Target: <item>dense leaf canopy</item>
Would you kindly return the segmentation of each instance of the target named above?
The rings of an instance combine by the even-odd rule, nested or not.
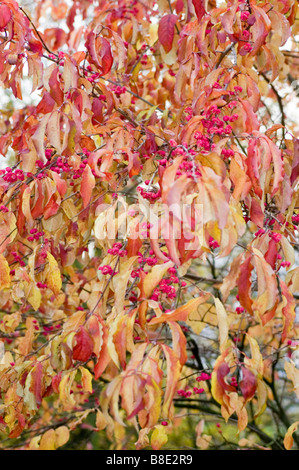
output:
[[[172,448],[219,449],[225,448],[284,449],[299,448],[298,425],[299,388],[297,298],[299,294],[298,241],[299,207],[298,193],[299,149],[297,113],[299,68],[299,12],[296,0],[100,0],[38,1],[23,7],[21,1],[1,0],[0,5],[0,82],[4,99],[0,115],[0,151],[3,164],[0,173],[0,431],[2,448],[41,449],[73,448],[152,449]]]

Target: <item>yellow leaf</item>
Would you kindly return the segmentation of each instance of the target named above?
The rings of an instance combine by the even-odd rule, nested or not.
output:
[[[263,358],[259,348],[259,346],[257,342],[253,337],[248,334],[246,336],[249,342],[251,353],[251,359],[250,359],[246,356],[243,362],[256,372],[258,377],[262,378],[263,377],[263,373],[264,367]]]
[[[98,409],[96,416],[96,427],[98,431],[104,430],[107,425],[107,421],[103,413],[99,410]]]
[[[198,335],[200,334],[202,330],[206,327],[209,322],[210,324],[210,319],[208,318],[212,313],[212,318],[216,318],[216,312],[215,305],[206,302],[201,305],[194,311],[191,313],[186,321],[187,325],[189,325],[194,333]]]
[[[228,339],[228,331],[229,331],[227,315],[226,311],[222,303],[218,298],[214,298],[215,305],[217,314],[219,329],[220,351],[220,352],[224,352]]]
[[[77,372],[78,371],[74,370],[69,372],[67,371],[63,374],[62,378],[59,384],[59,397],[65,406],[74,406],[76,403],[72,394],[70,393],[75,376]]]
[[[67,426],[60,426],[55,430],[56,438],[56,448],[61,447],[68,442],[69,438],[70,438],[70,434],[69,430]]]
[[[41,302],[41,294],[40,290],[33,281],[32,283],[26,285],[24,289],[25,294],[27,298],[27,300],[31,305],[35,311],[39,309]]]
[[[29,450],[39,450],[39,446],[40,436],[36,436],[32,438],[29,444]]]
[[[52,290],[54,294],[58,294],[59,293],[62,286],[61,274],[57,262],[51,253],[47,252],[47,259],[49,264],[47,273],[46,278],[46,282],[48,287]]]
[[[293,384],[293,389],[298,399],[299,397],[299,371],[292,362],[285,362],[285,370],[288,378]]]
[[[76,217],[78,213],[78,212],[74,203],[72,199],[66,199],[66,200],[62,202],[61,206],[63,210],[66,215],[70,220]]]
[[[10,333],[14,331],[18,326],[20,323],[22,319],[22,317],[20,312],[13,312],[15,313],[8,314],[3,316],[2,321],[0,325],[0,330],[6,333]]]
[[[70,434],[68,428],[65,426],[61,426],[56,429],[57,430],[51,429],[47,430],[42,436],[40,442],[39,450],[55,450],[59,447],[61,447],[69,440]]]
[[[161,425],[156,425],[151,437],[151,445],[154,451],[155,450],[160,450],[168,441],[168,437],[166,431],[165,426]]]
[[[267,404],[268,394],[267,386],[263,380],[257,379],[257,387],[256,391],[257,399],[257,406],[255,411],[255,415],[254,417],[256,418],[262,414],[266,408]]]
[[[79,368],[81,372],[81,379],[83,387],[83,390],[87,392],[92,393],[92,375],[89,371],[89,370],[81,366]]]
[[[17,232],[16,221],[15,215],[11,212],[7,213],[0,212],[0,253],[3,253],[8,245],[12,242],[15,237]]]
[[[56,435],[54,429],[50,429],[44,433],[41,438],[39,449],[40,450],[55,450],[56,448]]]
[[[285,261],[289,262],[291,266],[295,263],[295,256],[294,249],[290,243],[285,236],[282,235],[281,240],[281,244],[282,250],[284,254]]]

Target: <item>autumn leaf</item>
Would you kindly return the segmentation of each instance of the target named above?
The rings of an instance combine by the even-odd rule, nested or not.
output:
[[[298,1],[253,2],[192,0],[100,1],[90,8],[90,1],[33,2],[28,10],[17,0],[0,1],[0,82],[9,102],[0,108],[0,417],[1,449],[56,450],[64,447],[94,449],[105,446],[115,450],[126,448],[162,450],[166,447],[193,445],[200,450],[236,448],[276,450],[282,441],[279,426],[266,427],[270,415],[276,423],[288,423],[284,440],[285,450],[298,446],[296,413],[298,386],[296,302],[299,294],[299,269],[297,265],[299,151],[297,105],[299,67],[297,59]],[[198,414],[202,407],[223,419],[211,426]],[[77,432],[88,432],[88,442],[76,442]]]
[[[88,205],[90,201],[92,193],[92,191],[95,185],[95,179],[89,166],[90,165],[86,165],[82,175],[82,179],[80,189],[80,193],[83,200],[83,206],[85,209]]]
[[[285,433],[284,441],[284,445],[286,449],[287,450],[291,450],[292,447],[294,442],[293,437],[293,433],[296,432],[299,422],[299,421],[296,421],[289,427],[286,434]]]
[[[162,17],[159,23],[158,32],[158,34],[159,40],[165,51],[167,53],[171,50],[173,42],[175,31],[175,25],[178,18],[178,16],[173,14],[169,14]]]
[[[239,383],[239,385],[241,392],[243,396],[246,401],[252,398],[254,395],[256,391],[257,387],[257,381],[256,377],[250,370],[243,367],[242,370],[242,379]]]
[[[57,262],[53,256],[50,252],[47,252],[47,258],[49,265],[47,270],[46,281],[46,282],[48,286],[54,293],[54,294],[58,294],[61,288],[62,284],[61,276],[59,268]]]
[[[97,35],[94,31],[90,31],[88,35],[86,40],[85,45],[89,54],[89,61],[96,66],[100,70],[102,75],[107,74],[110,70],[113,63],[113,59],[110,45],[107,39],[103,37]]]
[[[154,430],[151,436],[151,441],[150,439],[151,445],[153,450],[159,450],[168,442],[168,438],[165,426],[161,425],[156,425]]]
[[[228,323],[227,314],[225,309],[222,303],[218,298],[214,298],[215,305],[218,319],[219,331],[219,335],[220,351],[222,352],[226,349],[228,338],[229,327]]]
[[[86,362],[90,357],[93,351],[93,348],[94,344],[92,338],[83,326],[79,326],[79,330],[75,335],[73,341],[73,359],[83,362]]]
[[[186,304],[168,313],[163,314],[159,317],[153,318],[148,324],[152,325],[168,321],[172,322],[177,321],[186,321],[189,315],[191,315],[193,311],[195,311],[199,305],[205,302],[210,296],[209,292],[205,294],[194,299],[189,300]]]
[[[192,3],[194,7],[198,21],[200,21],[206,12],[205,7],[205,0],[192,0]]]
[[[0,19],[1,17],[0,24],[0,28],[2,29],[6,27],[11,18],[11,11],[8,5],[4,4],[1,4],[0,7]]]
[[[288,378],[293,384],[293,389],[298,399],[299,397],[299,370],[298,370],[293,362],[285,362],[284,367]]]
[[[60,426],[55,429],[50,429],[48,430],[42,435],[39,446],[39,450],[55,450],[60,447],[61,447],[68,442],[70,435],[69,431],[67,427],[68,426]]]
[[[10,269],[7,261],[5,257],[1,254],[0,255],[0,288],[2,289],[9,288],[11,284]]]

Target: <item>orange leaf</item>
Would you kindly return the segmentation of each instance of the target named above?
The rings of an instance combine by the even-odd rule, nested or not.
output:
[[[95,178],[93,174],[89,165],[86,165],[84,170],[82,174],[82,179],[80,189],[80,194],[83,200],[83,206],[85,209],[88,205],[90,201],[92,193],[92,191],[95,186]]]
[[[175,322],[168,322],[172,335],[173,350],[178,357],[180,361],[181,365],[184,365],[187,360],[186,344],[187,342],[186,338],[179,324]]]
[[[210,292],[189,301],[184,305],[171,312],[163,314],[159,317],[153,318],[149,323],[149,325],[157,324],[170,321],[172,322],[177,321],[181,321],[185,322],[188,318],[188,316],[196,310],[199,305],[203,303],[210,297]]]
[[[10,273],[10,269],[7,261],[5,257],[1,254],[0,255],[0,290],[5,289],[10,287],[11,283]]]
[[[245,261],[240,267],[240,272],[237,283],[238,289],[239,300],[241,305],[251,314],[253,314],[252,307],[252,300],[250,296],[251,284],[251,272],[253,269],[251,262],[251,256],[248,256]]]
[[[286,450],[290,450],[292,448],[293,444],[293,438],[292,436],[293,434],[297,429],[299,422],[299,421],[296,421],[289,427],[286,434],[285,433],[284,441],[284,445],[286,449]]]
[[[102,343],[100,351],[98,356],[98,360],[94,368],[94,373],[95,379],[98,379],[102,374],[110,361],[110,357],[107,344],[108,342],[108,338],[109,334],[108,329],[103,320],[99,317],[98,318],[99,322],[101,326],[102,334]]]
[[[182,367],[179,359],[172,349],[166,345],[162,344],[161,346],[165,356],[167,364],[166,381],[166,387],[163,404],[163,414],[167,417],[171,417],[171,410],[172,402],[174,395],[176,391],[178,381],[180,377]]]

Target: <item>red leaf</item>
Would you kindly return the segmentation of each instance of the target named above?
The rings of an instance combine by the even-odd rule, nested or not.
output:
[[[61,380],[62,371],[60,372],[56,375],[52,377],[52,386],[55,393],[59,393],[59,384]]]
[[[60,86],[61,81],[60,76],[60,72],[58,67],[56,67],[53,71],[51,75],[49,80],[50,94],[51,96],[55,101],[58,106],[61,106],[64,100],[64,94]]]
[[[277,256],[277,244],[274,239],[271,239],[269,242],[268,249],[266,253],[265,254],[265,259],[267,262],[272,268],[273,269],[275,269],[275,265]]]
[[[10,8],[6,5],[5,4],[1,4],[0,7],[0,29],[2,29],[6,27],[11,18],[11,12]]]
[[[55,196],[52,196],[49,201],[47,205],[45,206],[43,214],[44,214],[44,219],[46,220],[48,219],[57,213],[60,207],[60,202],[59,205],[56,201],[56,200]]]
[[[26,423],[24,416],[20,413],[17,413],[17,421],[18,423],[13,429],[10,433],[8,437],[12,439],[14,439],[20,436],[20,435],[23,431],[25,427]]]
[[[243,377],[241,381],[239,382],[239,386],[243,396],[244,397],[246,401],[253,397],[255,393],[257,386],[257,380],[255,376],[251,371],[244,367],[242,367],[242,371]]]
[[[74,338],[73,357],[73,359],[84,362],[88,360],[90,357],[93,351],[93,341],[91,337],[83,327],[81,326],[79,330],[76,334]]]
[[[87,48],[89,55],[89,62],[93,64],[100,69],[103,75],[107,74],[110,70],[112,66],[113,62],[113,58],[112,56],[110,44],[107,39],[96,35],[94,31],[91,31],[88,35],[85,43],[85,47]]]
[[[240,266],[240,273],[237,284],[238,286],[238,291],[240,304],[250,313],[253,314],[252,309],[252,300],[250,296],[251,284],[251,271],[253,270],[253,266],[251,264],[251,256],[249,256],[244,263]]]
[[[112,66],[113,62],[113,58],[112,56],[110,44],[107,39],[103,38],[99,38],[101,39],[101,43],[100,54],[102,65],[102,75],[103,75],[107,74],[110,70]]]
[[[53,109],[55,104],[55,100],[54,100],[49,92],[45,91],[41,100],[37,106],[36,109],[36,114],[42,113],[43,114],[47,114],[51,112],[52,112]]]
[[[294,150],[294,154],[292,164],[292,170],[290,180],[291,184],[293,185],[294,182],[298,180],[299,172],[299,139],[295,138],[293,140]]]
[[[167,53],[171,50],[173,42],[175,29],[175,25],[178,18],[178,16],[173,14],[163,16],[159,22],[158,33],[159,40],[165,51]]]
[[[40,406],[42,402],[42,374],[43,370],[42,363],[38,362],[36,366],[32,372],[32,384],[30,388],[35,397],[37,405]]]
[[[23,213],[22,208],[22,204],[19,204],[18,210],[17,221],[17,226],[19,234],[22,235],[24,230],[24,227],[26,219]],[[24,191],[28,186],[25,184],[23,184],[20,189],[20,201],[22,201],[22,196]]]
[[[198,21],[200,21],[203,16],[204,16],[206,12],[204,4],[205,4],[205,0],[192,0],[192,1]]]
[[[182,11],[183,11],[184,7],[184,0],[177,0],[175,8],[176,12],[179,13]]]
[[[234,392],[237,389],[235,387],[226,383],[224,379],[230,372],[230,368],[228,364],[224,362],[220,364],[217,370],[217,379],[223,390],[230,391]]]

